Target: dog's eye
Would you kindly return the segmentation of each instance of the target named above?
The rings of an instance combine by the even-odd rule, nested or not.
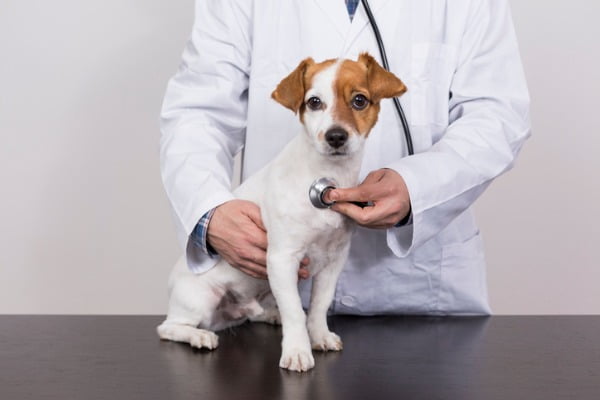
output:
[[[312,110],[318,110],[322,108],[322,101],[318,97],[314,96],[310,98],[309,98],[306,104]]]
[[[352,107],[357,110],[361,110],[365,109],[368,105],[369,104],[369,100],[363,95],[362,94],[358,94],[353,98],[352,103]]]

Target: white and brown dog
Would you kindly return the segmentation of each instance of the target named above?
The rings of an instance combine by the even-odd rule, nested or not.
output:
[[[260,207],[268,238],[267,263],[268,282],[253,278],[232,267],[223,260],[205,274],[195,275],[187,269],[184,257],[177,263],[170,277],[170,301],[167,319],[157,328],[160,338],[187,343],[196,348],[214,349],[218,344],[218,338],[213,332],[250,320],[283,324],[282,352],[280,367],[296,371],[305,371],[315,366],[311,350],[338,351],[343,348],[339,336],[329,330],[326,315],[334,294],[337,278],[347,258],[352,227],[350,220],[334,211],[314,208],[307,194],[312,181],[325,176],[335,179],[341,187],[352,187],[357,184],[365,140],[378,118],[381,99],[399,96],[407,89],[397,77],[383,69],[370,55],[363,53],[357,61],[338,59],[316,63],[310,58],[302,61],[292,73],[280,82],[271,97],[299,115],[304,128],[271,163],[248,179],[235,192],[237,197],[255,202]],[[307,318],[302,307],[297,285],[299,264],[306,255],[310,260],[310,270],[313,277],[311,300]]]

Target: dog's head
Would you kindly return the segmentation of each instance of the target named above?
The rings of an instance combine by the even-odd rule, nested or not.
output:
[[[361,149],[366,138],[376,122],[380,108],[380,99],[402,95],[406,90],[404,83],[394,75],[381,67],[371,55],[364,53],[355,61],[345,59],[329,60],[317,63],[311,58],[304,59],[291,74],[282,80],[272,94],[272,98],[299,115],[308,136],[318,152],[326,156],[335,157],[351,156]]]

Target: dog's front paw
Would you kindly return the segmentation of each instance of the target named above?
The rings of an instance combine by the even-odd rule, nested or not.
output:
[[[310,349],[302,349],[296,347],[288,350],[284,349],[281,357],[279,367],[289,370],[301,372],[306,371],[314,367],[314,358]]]
[[[198,329],[190,336],[190,345],[195,348],[202,349],[202,348],[211,350],[215,349],[218,345],[218,336],[214,333],[210,331]]]
[[[315,335],[311,335],[311,342],[313,350],[326,351],[341,351],[343,347],[342,341],[340,337],[336,334],[327,330],[325,333]]]

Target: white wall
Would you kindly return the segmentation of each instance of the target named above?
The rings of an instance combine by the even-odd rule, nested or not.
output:
[[[0,151],[2,195],[0,201],[0,313],[164,313],[166,301],[165,281],[178,250],[166,199],[160,182],[158,159],[158,116],[167,80],[176,68],[193,19],[193,1],[145,0],[78,1],[74,0],[2,0],[0,7],[0,131],[2,137]]]
[[[489,270],[488,279],[492,303],[496,313],[543,313],[600,314],[600,263],[594,250],[600,247],[600,137],[598,118],[600,114],[600,53],[599,49],[600,27],[597,20],[600,10],[600,3],[586,0],[529,0],[511,2],[532,99],[533,137],[526,145],[514,171],[494,183],[477,205],[478,216],[485,239]]]
[[[167,203],[160,181],[158,166],[158,114],[166,82],[175,70],[192,22],[193,0],[105,0],[101,2],[21,0],[3,0],[0,9],[0,210],[0,313],[164,313],[166,308],[166,277],[178,251]],[[497,181],[476,205],[488,252],[490,296],[496,313],[600,313],[600,269],[592,250],[600,241],[600,190],[598,181],[600,137],[596,123],[600,89],[598,49],[600,4],[585,0],[532,0],[512,3],[533,101],[534,137],[527,144],[514,171]]]

